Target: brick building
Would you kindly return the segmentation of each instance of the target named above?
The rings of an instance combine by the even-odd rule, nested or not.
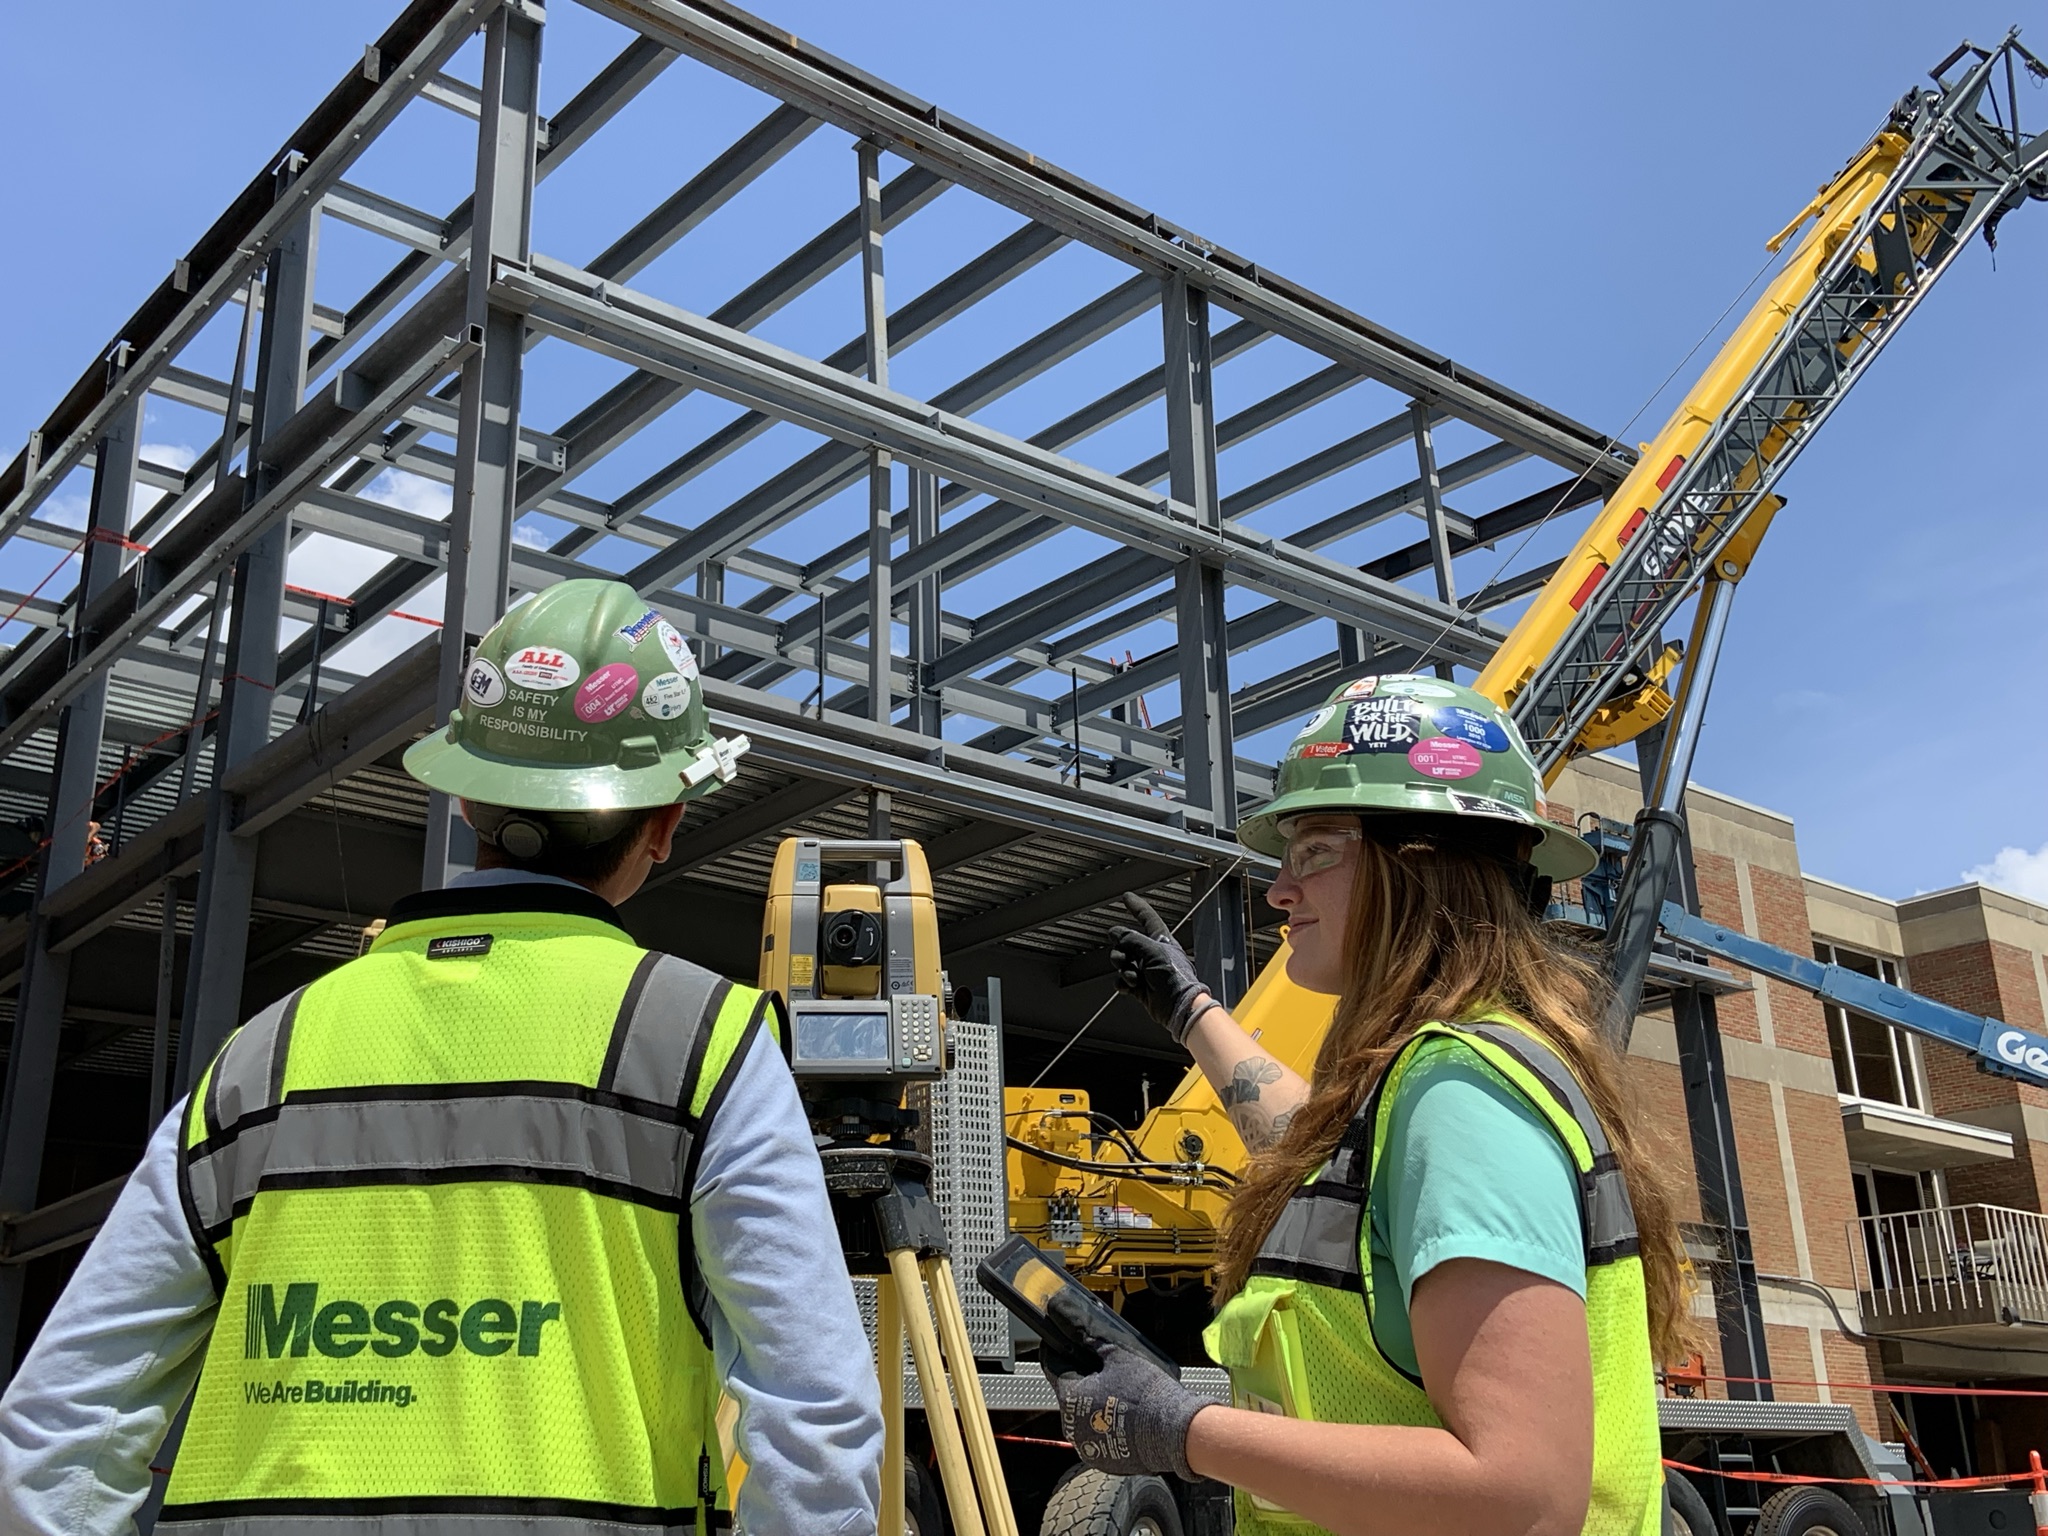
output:
[[[1900,1420],[1926,1462],[1942,1475],[2024,1469],[2028,1449],[2048,1450],[2048,1412],[2035,1400],[1881,1393],[1885,1385],[2048,1387],[2048,1091],[1981,1072],[1970,1054],[1819,1001],[1801,990],[1728,967],[1716,1003],[1776,1397],[1848,1403],[1881,1439],[1902,1439]],[[1688,799],[1702,914],[1712,921],[1987,1017],[2040,1031],[2048,1014],[2048,908],[1974,884],[1892,901],[1803,872],[1791,819],[1696,786]],[[1667,1005],[1640,1016],[1629,1051],[1640,1103],[1668,1135],[1673,1170],[1692,1170],[1676,1031]],[[1553,807],[1628,823],[1641,799],[1633,765],[1583,758],[1559,782]],[[1719,1252],[1718,1241],[1702,1228],[1687,1241],[1704,1270],[1697,1309],[1710,1395],[1725,1392],[1705,1268]],[[1679,1197],[1685,1220],[1699,1221],[1698,1189],[1687,1178]]]

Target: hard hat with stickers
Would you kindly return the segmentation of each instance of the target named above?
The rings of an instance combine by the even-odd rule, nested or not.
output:
[[[1277,770],[1275,798],[1238,826],[1239,840],[1257,852],[1277,855],[1285,845],[1282,822],[1310,812],[1360,813],[1399,812],[1483,818],[1528,826],[1537,836],[1529,861],[1538,875],[1565,881],[1584,874],[1598,861],[1590,847],[1568,829],[1545,820],[1541,775],[1513,723],[1492,700],[1462,685],[1428,676],[1398,675],[1361,678],[1339,687],[1294,738]]]
[[[695,659],[682,635],[624,582],[580,579],[560,582],[507,613],[479,643],[465,671],[461,702],[446,727],[416,743],[404,754],[407,771],[430,788],[481,804],[542,811],[575,812],[652,807],[694,798],[731,781],[750,742],[744,735],[721,739],[711,733]]]

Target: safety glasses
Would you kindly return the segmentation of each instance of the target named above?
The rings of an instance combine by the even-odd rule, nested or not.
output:
[[[1334,868],[1344,861],[1349,845],[1362,840],[1362,830],[1356,826],[1333,825],[1307,828],[1289,832],[1282,859],[1291,874],[1300,879]]]

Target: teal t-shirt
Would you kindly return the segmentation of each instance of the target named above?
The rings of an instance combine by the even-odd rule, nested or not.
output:
[[[1444,1261],[1460,1258],[1487,1260],[1530,1272],[1586,1294],[1585,1252],[1576,1169],[1564,1141],[1528,1099],[1463,1043],[1445,1036],[1418,1046],[1391,1105],[1387,1138],[1370,1192],[1370,1255],[1375,1301],[1374,1332],[1386,1357],[1410,1375],[1419,1374],[1407,1307],[1415,1282]]]

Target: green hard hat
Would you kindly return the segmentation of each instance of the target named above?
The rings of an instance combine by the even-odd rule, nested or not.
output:
[[[1255,851],[1277,856],[1286,844],[1280,825],[1289,818],[1313,812],[1403,812],[1481,818],[1527,826],[1537,835],[1529,861],[1538,875],[1562,881],[1580,877],[1598,862],[1592,848],[1570,830],[1545,820],[1542,778],[1515,725],[1494,701],[1467,687],[1430,676],[1394,675],[1362,678],[1339,687],[1294,738],[1277,770],[1275,797],[1238,826],[1239,840]]]
[[[464,670],[462,700],[445,727],[409,747],[403,760],[408,773],[434,790],[483,804],[540,811],[581,812],[662,806],[708,793],[735,777],[737,760],[751,745],[744,735],[722,740],[711,732],[694,655],[681,634],[628,585],[613,580],[565,579],[509,611],[481,640]]]

